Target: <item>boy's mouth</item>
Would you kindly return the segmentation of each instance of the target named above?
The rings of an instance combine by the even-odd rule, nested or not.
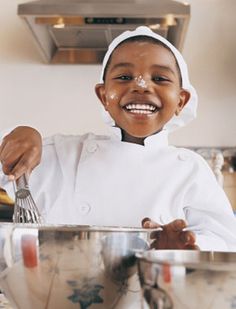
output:
[[[156,105],[149,103],[127,103],[123,108],[127,111],[131,113],[138,114],[152,114],[160,110],[160,107],[156,106]]]

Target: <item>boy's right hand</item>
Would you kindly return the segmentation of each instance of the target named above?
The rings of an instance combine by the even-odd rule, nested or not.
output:
[[[2,142],[0,146],[0,161],[2,165],[2,169],[5,174],[8,175],[10,180],[18,179],[22,174],[26,173],[30,174],[33,169],[40,163],[42,152],[42,138],[39,132],[33,128],[25,126],[19,126],[3,138]]]
[[[142,228],[151,228],[153,229],[161,227],[163,229],[160,231],[156,231],[151,233],[151,238],[153,241],[151,244],[151,249],[182,249],[186,250],[188,249],[197,250],[200,248],[196,244],[196,238],[194,233],[190,231],[186,231],[184,230],[187,226],[185,221],[181,219],[177,219],[165,225],[161,225],[155,222],[148,218],[144,218],[142,221]]]

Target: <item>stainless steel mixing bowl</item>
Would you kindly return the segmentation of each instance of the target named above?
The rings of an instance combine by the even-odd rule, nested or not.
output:
[[[143,302],[148,304],[151,309],[217,309],[229,309],[236,308],[236,253],[218,252],[208,252],[175,250],[161,250],[159,251],[147,251],[142,253],[138,253],[138,267],[139,275],[144,297]]]
[[[26,309],[61,309],[79,308],[84,309],[133,308],[137,309],[141,307],[141,289],[137,273],[135,252],[147,249],[151,230],[128,228],[118,228],[79,226],[44,226],[40,227],[29,225],[0,224],[0,287],[15,308]]]

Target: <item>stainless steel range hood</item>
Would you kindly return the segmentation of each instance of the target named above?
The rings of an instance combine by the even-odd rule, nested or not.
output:
[[[39,0],[18,5],[18,15],[24,19],[29,27],[47,63],[100,63],[110,42],[115,37],[127,29],[134,29],[140,25],[147,25],[154,31],[162,35],[175,45],[178,49],[182,49],[183,44],[190,16],[190,5],[185,2],[170,0]]]

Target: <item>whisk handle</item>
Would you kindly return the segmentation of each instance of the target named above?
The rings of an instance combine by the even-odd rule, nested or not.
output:
[[[29,189],[28,178],[26,174],[24,174],[18,178],[15,182],[15,191],[18,191],[22,189]]]

